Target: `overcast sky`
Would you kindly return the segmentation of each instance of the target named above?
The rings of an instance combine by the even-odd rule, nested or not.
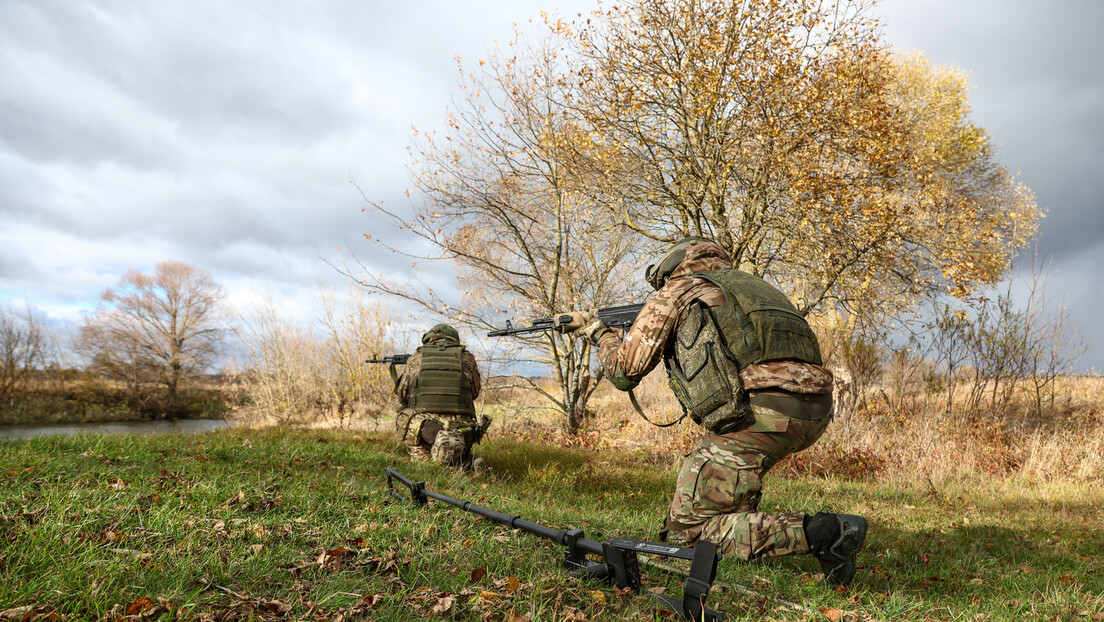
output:
[[[0,4],[0,303],[30,304],[57,321],[77,321],[128,268],[149,272],[159,260],[181,260],[210,270],[238,306],[271,294],[288,313],[311,317],[322,285],[346,289],[345,280],[320,258],[337,258],[347,243],[382,270],[390,260],[359,241],[361,233],[387,230],[361,211],[364,202],[349,181],[354,178],[370,197],[398,203],[408,185],[405,166],[411,126],[438,126],[457,87],[455,56],[475,60],[512,35],[512,26],[547,10],[570,16],[595,6],[586,1],[486,0],[393,2],[381,0],[275,1],[138,1],[3,0]],[[885,0],[875,11],[884,17],[884,40],[900,50],[921,49],[934,64],[958,67],[971,75],[973,115],[1001,144],[1000,159],[1030,187],[1047,213],[1038,241],[1041,253],[1053,261],[1048,291],[1056,302],[1066,299],[1072,318],[1092,345],[1081,366],[1104,371],[1104,322],[1095,321],[1104,305],[1104,62],[1104,1],[1095,0]]]

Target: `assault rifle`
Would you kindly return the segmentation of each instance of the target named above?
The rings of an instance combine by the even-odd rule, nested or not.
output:
[[[364,363],[397,365],[405,365],[411,355],[409,354],[397,354],[386,356],[380,359],[378,353],[374,358],[366,360]]]
[[[610,537],[601,542],[585,539],[582,529],[558,530],[482,507],[466,501],[456,499],[426,488],[424,482],[415,483],[390,468],[386,468],[386,481],[389,492],[401,501],[416,506],[425,506],[430,498],[449,504],[508,526],[552,541],[566,547],[563,565],[570,575],[602,579],[622,589],[629,588],[638,593],[643,592],[637,553],[690,560],[691,568],[683,587],[683,600],[658,594],[652,595],[692,621],[718,622],[723,617],[717,612],[705,608],[705,600],[715,579],[717,564],[721,557],[715,544],[699,539],[694,549],[629,539]],[[409,489],[409,498],[396,490],[395,481]],[[588,553],[601,558],[601,562],[587,560]]]
[[[538,318],[531,321],[531,325],[526,327],[514,327],[510,320],[506,320],[506,328],[492,331],[487,333],[487,337],[495,337],[533,333],[548,330],[553,330],[557,332],[564,332],[564,327],[570,323],[572,315],[560,314],[552,317]],[[596,310],[597,318],[603,322],[607,327],[617,329],[627,329],[632,325],[644,303],[635,304],[604,308]]]
[[[406,365],[411,354],[397,354],[386,356],[380,359],[378,353],[374,358],[365,360],[366,363],[377,364],[385,364],[389,365],[389,371],[394,385],[393,390],[398,388],[400,379],[396,367],[398,365]]]
[[[456,430],[462,433],[469,446],[479,443],[493,421],[489,416],[482,416],[477,422],[467,425],[461,426]]]

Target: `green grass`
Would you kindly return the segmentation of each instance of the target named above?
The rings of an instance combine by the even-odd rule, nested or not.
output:
[[[437,502],[419,509],[396,502],[385,491],[383,469],[389,465],[443,493],[557,528],[582,527],[593,540],[605,535],[653,539],[675,480],[674,467],[658,467],[628,456],[491,439],[479,448],[494,468],[494,475],[478,479],[409,460],[389,438],[351,433],[237,430],[190,436],[102,436],[48,437],[0,443],[0,610],[27,606],[26,619],[109,619],[145,610],[145,619],[402,620],[423,616],[460,620],[675,619],[648,597],[620,594],[603,584],[567,577],[558,569],[562,548]],[[758,563],[722,560],[718,580],[755,591],[714,591],[709,602],[730,620],[850,619],[855,620],[1098,620],[1104,618],[1104,491],[1099,484],[969,479],[940,483],[768,478],[763,511],[834,509],[867,515],[872,527],[856,581],[850,590],[833,590],[818,583],[818,566],[809,555]],[[683,578],[645,568],[646,587],[677,595]]]

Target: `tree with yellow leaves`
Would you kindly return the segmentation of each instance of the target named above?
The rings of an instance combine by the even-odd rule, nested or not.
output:
[[[573,69],[579,87],[572,103],[613,158],[591,158],[592,165],[613,180],[607,202],[622,223],[640,235],[663,244],[687,235],[709,235],[724,245],[741,268],[774,281],[790,293],[805,314],[829,304],[848,315],[877,323],[914,305],[919,294],[941,291],[964,297],[980,284],[996,282],[1008,267],[1011,253],[1033,235],[1040,215],[1031,194],[996,161],[992,139],[969,119],[966,78],[958,71],[930,66],[921,57],[895,57],[878,41],[878,29],[867,2],[807,0],[633,0],[596,13],[573,33],[578,61]]]
[[[1004,275],[1013,252],[1034,234],[1040,214],[1030,193],[997,162],[991,137],[970,120],[966,78],[958,71],[933,67],[919,57],[894,56],[880,41],[869,3],[861,0],[634,0],[607,6],[573,22],[545,16],[546,35],[531,46],[519,35],[505,55],[495,56],[470,74],[445,136],[421,135],[413,171],[418,200],[411,216],[373,204],[436,251],[422,259],[444,259],[458,267],[465,301],[460,309],[448,307],[433,289],[372,277],[368,286],[412,300],[470,327],[489,327],[489,320],[509,315],[524,317],[625,302],[628,284],[641,282],[624,271],[641,255],[687,235],[707,235],[726,247],[738,267],[779,284],[805,314],[830,311],[844,318],[848,334],[860,323],[876,327],[913,308],[922,295],[948,293],[962,297]],[[587,345],[550,334],[540,341],[561,393],[549,396],[575,429],[592,389]]]

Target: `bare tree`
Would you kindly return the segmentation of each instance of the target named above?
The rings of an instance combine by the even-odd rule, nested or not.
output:
[[[396,353],[393,323],[381,304],[370,305],[365,303],[363,290],[351,292],[345,305],[341,308],[330,294],[322,292],[322,313],[317,323],[325,339],[324,347],[328,364],[328,373],[324,378],[331,410],[339,425],[347,425],[353,418],[367,410],[379,415],[391,396],[394,386],[389,374],[381,365],[365,363],[367,359],[383,353]]]
[[[192,265],[172,260],[158,263],[152,275],[146,275],[134,270],[128,271],[114,288],[109,288],[101,294],[101,303],[95,313],[85,318],[77,339],[77,347],[89,358],[92,367],[123,381],[131,391],[145,383],[156,382],[167,389],[166,411],[171,412],[175,406],[181,382],[205,370],[217,354],[227,329],[229,318],[223,304],[224,292],[207,271]]]
[[[325,388],[318,380],[326,375],[325,354],[323,344],[309,327],[299,326],[282,316],[276,304],[270,302],[255,309],[242,322],[242,343],[245,350],[245,391],[259,416],[268,421],[282,424],[303,422],[317,415],[317,406],[327,399]]]
[[[596,308],[627,302],[632,295],[625,271],[633,256],[633,237],[610,223],[602,203],[611,192],[589,164],[604,151],[578,124],[569,105],[571,86],[553,38],[528,41],[522,37],[471,72],[460,66],[465,79],[461,97],[448,117],[446,135],[420,134],[414,148],[413,181],[417,191],[410,215],[366,198],[369,204],[399,229],[417,235],[416,244],[383,243],[385,247],[412,259],[415,265],[442,260],[457,268],[462,293],[459,300],[445,300],[440,291],[413,280],[378,273],[363,263],[351,275],[369,289],[403,299],[469,330],[485,331],[510,318],[522,320],[564,311]],[[539,360],[551,366],[554,390],[520,378],[524,387],[539,392],[564,416],[564,428],[573,432],[586,420],[587,402],[597,386],[597,374],[591,370],[591,345],[585,340],[556,333],[516,338],[511,356]],[[429,248],[421,255],[410,248]]]
[[[45,358],[49,345],[49,336],[43,324],[42,318],[28,306],[23,313],[18,313],[4,305],[0,310],[0,399],[10,397],[15,390],[25,385],[27,380],[37,367],[44,366]]]

